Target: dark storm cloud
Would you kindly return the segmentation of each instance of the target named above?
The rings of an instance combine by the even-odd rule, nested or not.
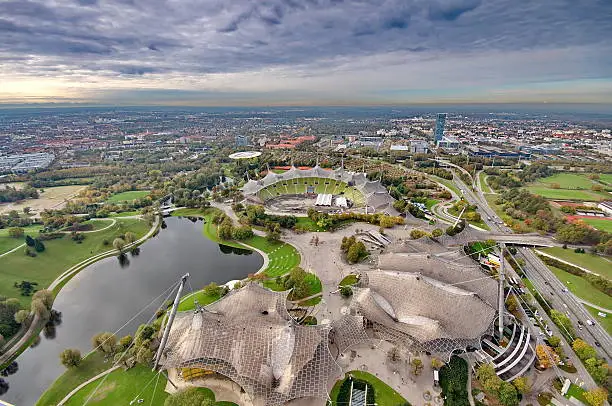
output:
[[[542,0],[518,3],[514,0],[185,0],[178,1],[159,0],[0,0],[0,57],[7,61],[27,58],[31,63],[14,65],[20,72],[35,75],[49,65],[126,75],[145,75],[158,72],[193,74],[233,72],[264,69],[279,66],[329,66],[331,60],[339,58],[345,61],[371,55],[397,53],[427,57],[441,53],[550,49],[572,46],[603,46],[612,35],[612,1],[600,0],[577,2],[570,0]],[[6,70],[12,69],[8,61]]]

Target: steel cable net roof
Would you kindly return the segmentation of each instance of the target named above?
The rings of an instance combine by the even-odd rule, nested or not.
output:
[[[484,273],[479,266],[462,263],[465,258],[454,260],[449,256],[448,259],[435,256],[423,253],[395,253],[380,255],[378,261],[378,267],[383,270],[418,273],[426,277],[464,289],[475,293],[490,305],[495,307],[498,299],[498,286],[497,282]],[[448,254],[454,257],[454,253]]]
[[[388,193],[387,189],[378,181],[368,181],[365,174],[345,171],[342,167],[335,170],[327,170],[317,165],[310,169],[299,169],[292,166],[290,170],[280,174],[268,172],[264,178],[257,180],[249,180],[242,188],[243,193],[247,195],[255,195],[263,189],[275,183],[286,180],[315,177],[320,178],[334,179],[351,184],[365,196],[367,206],[377,209],[391,205],[395,201]]]
[[[469,346],[479,349],[481,336],[491,332],[496,313],[495,308],[480,298],[474,293],[416,273],[377,270],[363,272],[357,287],[353,287],[354,293],[351,306],[370,322],[379,338],[395,342],[400,345],[449,357],[451,352],[456,349],[464,349]]]
[[[160,363],[166,368],[200,368],[216,372],[231,379],[242,387],[257,405],[281,405],[292,399],[307,397],[327,398],[327,383],[330,376],[338,372],[337,367],[329,350],[328,337],[331,326],[299,326],[286,311],[287,292],[273,292],[251,282],[241,289],[232,291],[218,301],[199,310],[178,313],[171,329],[168,341]]]

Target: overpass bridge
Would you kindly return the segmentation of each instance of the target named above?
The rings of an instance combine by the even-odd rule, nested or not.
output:
[[[476,230],[467,226],[462,232],[451,237],[449,236],[443,236],[439,239],[448,240],[447,243],[453,245],[466,244],[473,241],[493,240],[500,243],[533,247],[547,247],[560,246],[563,244],[550,237],[541,235],[536,233],[518,234],[484,231]]]

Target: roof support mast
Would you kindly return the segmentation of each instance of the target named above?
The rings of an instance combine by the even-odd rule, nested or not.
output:
[[[498,324],[499,339],[501,340],[503,336],[504,322],[503,324],[504,316],[504,258],[505,244],[501,244],[500,266],[499,275],[499,283],[498,306],[498,311],[499,315]]]
[[[169,335],[170,330],[172,325],[177,311],[181,296],[185,283],[190,275],[187,273],[181,277],[181,281],[178,288],[173,305],[172,309],[168,318],[164,331],[160,345],[156,354],[153,367],[154,372],[157,368],[161,359],[162,354],[167,342]]]

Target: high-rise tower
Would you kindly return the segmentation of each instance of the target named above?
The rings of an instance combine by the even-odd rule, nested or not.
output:
[[[443,139],[444,133],[444,129],[446,118],[446,113],[438,113],[437,116],[435,131],[434,136],[434,141],[437,146],[437,143]]]

